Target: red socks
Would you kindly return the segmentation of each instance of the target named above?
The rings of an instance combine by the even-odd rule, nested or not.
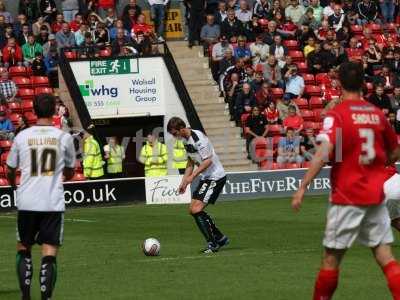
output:
[[[332,297],[336,289],[338,284],[339,270],[327,270],[321,269],[316,280],[314,291],[314,295],[313,300],[330,300]]]
[[[400,300],[400,264],[396,261],[390,261],[383,269],[383,271],[386,277],[388,284],[388,286],[392,294],[394,300]]]

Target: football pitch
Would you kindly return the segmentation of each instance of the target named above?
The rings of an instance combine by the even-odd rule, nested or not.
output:
[[[68,210],[65,219],[65,240],[58,259],[58,280],[53,298],[71,300],[155,299],[159,300],[180,299],[269,299],[274,300],[311,299],[315,275],[319,267],[322,248],[321,243],[327,203],[326,197],[308,197],[300,213],[296,214],[291,211],[289,199],[228,202],[220,202],[208,209],[220,228],[231,238],[231,245],[215,254],[207,255],[199,253],[205,243],[188,212],[186,205],[159,206],[134,205],[125,207],[112,207]],[[339,286],[334,299],[372,299],[376,300],[391,299],[383,274],[374,261],[368,248],[355,247],[348,252],[341,269]],[[19,299],[19,292],[15,272],[15,214],[0,214],[0,300]],[[140,249],[140,242],[147,237],[157,237],[161,243],[161,255],[157,257],[145,257]],[[39,253],[37,247],[34,252],[34,277],[32,289],[33,299],[40,299],[38,285]],[[395,241],[394,252],[400,257],[399,241]]]

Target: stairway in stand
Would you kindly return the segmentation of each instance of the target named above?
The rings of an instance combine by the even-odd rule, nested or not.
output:
[[[194,46],[191,50],[187,46],[187,42],[182,42],[168,42],[168,46],[172,54],[201,121],[205,130],[222,162],[227,171],[242,171],[257,170],[256,165],[246,158],[245,140],[241,136],[241,128],[235,126],[235,123],[230,121],[230,117],[228,112],[225,108],[224,98],[219,97],[218,88],[211,76],[211,73],[208,67],[208,58],[203,56],[203,49],[199,46]]]

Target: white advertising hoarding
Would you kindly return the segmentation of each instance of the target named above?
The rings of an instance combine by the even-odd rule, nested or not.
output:
[[[122,58],[87,61],[79,61],[71,62],[70,64],[79,88],[92,119],[134,116],[150,116],[165,115],[165,80],[169,75],[161,57],[154,57],[150,58]]]
[[[191,197],[190,186],[188,186],[184,194],[180,195],[178,191],[179,186],[181,182],[182,176],[178,175],[169,175],[171,176],[157,177],[145,177],[146,200],[146,204],[174,204],[191,203]]]

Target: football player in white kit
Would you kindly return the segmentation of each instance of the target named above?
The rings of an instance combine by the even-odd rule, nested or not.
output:
[[[384,185],[384,189],[385,197],[391,221],[393,227],[400,231],[400,176],[397,172],[396,168],[393,164],[393,166],[387,167],[388,175],[388,179]]]
[[[181,183],[179,189],[179,193],[184,193],[188,185],[190,185],[196,177],[200,176],[200,181],[193,193],[189,210],[202,234],[203,234],[207,242],[207,246],[202,253],[211,253],[216,252],[223,246],[228,245],[229,239],[216,226],[213,220],[204,210],[208,204],[214,204],[222,190],[226,182],[226,175],[223,167],[212,145],[207,137],[200,131],[188,128],[183,120],[177,117],[174,117],[169,120],[167,127],[168,132],[176,138],[182,139],[188,156],[188,163]],[[193,168],[196,164],[197,168]]]
[[[75,154],[73,139],[71,135],[52,126],[52,118],[55,113],[55,97],[47,94],[40,94],[35,98],[34,107],[38,120],[36,125],[22,131],[16,136],[7,159],[8,173],[8,178],[12,187],[16,188],[16,171],[18,167],[22,171],[21,183],[17,190],[17,197],[16,201],[18,210],[17,223],[17,273],[23,300],[31,299],[30,289],[33,272],[33,266],[31,254],[31,248],[36,243],[41,245],[42,258],[39,279],[42,300],[47,300],[51,299],[57,276],[56,257],[58,249],[62,243],[63,235],[63,226],[65,205],[64,201],[63,176],[67,181],[74,176]]]

